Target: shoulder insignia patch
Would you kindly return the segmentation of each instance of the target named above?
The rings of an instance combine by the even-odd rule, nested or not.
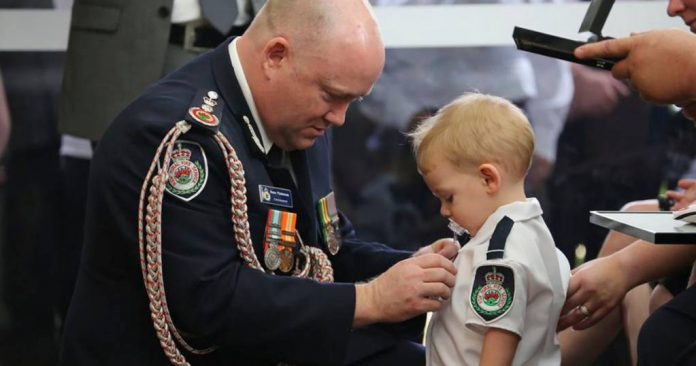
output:
[[[219,96],[217,92],[213,91],[208,91],[200,90],[193,99],[191,105],[188,110],[185,120],[194,126],[199,127],[212,134],[217,133],[220,123],[222,107],[218,107],[219,101]]]
[[[507,313],[513,304],[515,290],[514,275],[512,268],[504,265],[482,265],[476,269],[474,281],[471,289],[470,304],[475,313],[485,322],[491,322],[501,317]]]
[[[172,153],[172,159],[167,173],[168,177],[165,190],[172,195],[187,202],[196,197],[204,188],[207,182],[208,174],[207,158],[203,149],[198,143],[184,140],[177,140]]]

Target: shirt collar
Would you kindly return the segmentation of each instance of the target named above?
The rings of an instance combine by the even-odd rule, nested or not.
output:
[[[262,143],[266,154],[269,152],[273,145],[273,143],[269,138],[261,121],[248,83],[246,79],[236,45],[239,38],[234,38],[228,46],[229,53],[234,72],[252,116],[252,118],[259,132]]]
[[[498,207],[494,213],[489,216],[477,233],[470,241],[475,245],[487,242],[492,235],[498,222],[505,216],[507,216],[515,222],[528,220],[540,216],[543,212],[537,198],[528,198],[524,201],[517,201]]]

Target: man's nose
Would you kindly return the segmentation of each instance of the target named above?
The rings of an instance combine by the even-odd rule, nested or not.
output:
[[[668,15],[672,17],[678,16],[681,12],[685,10],[685,8],[684,4],[682,0],[669,0],[667,10]]]
[[[332,107],[329,111],[324,117],[327,122],[334,126],[338,127],[342,126],[345,122],[346,113],[350,103],[339,103]]]

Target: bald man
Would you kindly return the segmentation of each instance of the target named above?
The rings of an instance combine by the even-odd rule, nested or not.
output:
[[[331,185],[330,128],[342,126],[349,103],[369,93],[384,64],[384,51],[374,16],[365,1],[315,0],[269,0],[242,37],[229,39],[214,50],[199,57],[147,89],[116,118],[97,147],[90,175],[85,242],[78,281],[66,322],[62,358],[63,365],[424,365],[423,347],[415,341],[422,330],[422,313],[439,309],[442,301],[449,298],[456,271],[450,260],[459,246],[446,238],[412,253],[358,240],[349,220],[336,208]]]

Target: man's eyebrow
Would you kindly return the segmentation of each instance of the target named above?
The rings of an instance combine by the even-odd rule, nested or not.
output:
[[[364,95],[360,94],[356,94],[336,86],[333,86],[327,83],[326,82],[323,86],[326,91],[331,95],[340,99],[361,99],[366,96],[370,94],[372,90],[372,88],[366,93]]]

